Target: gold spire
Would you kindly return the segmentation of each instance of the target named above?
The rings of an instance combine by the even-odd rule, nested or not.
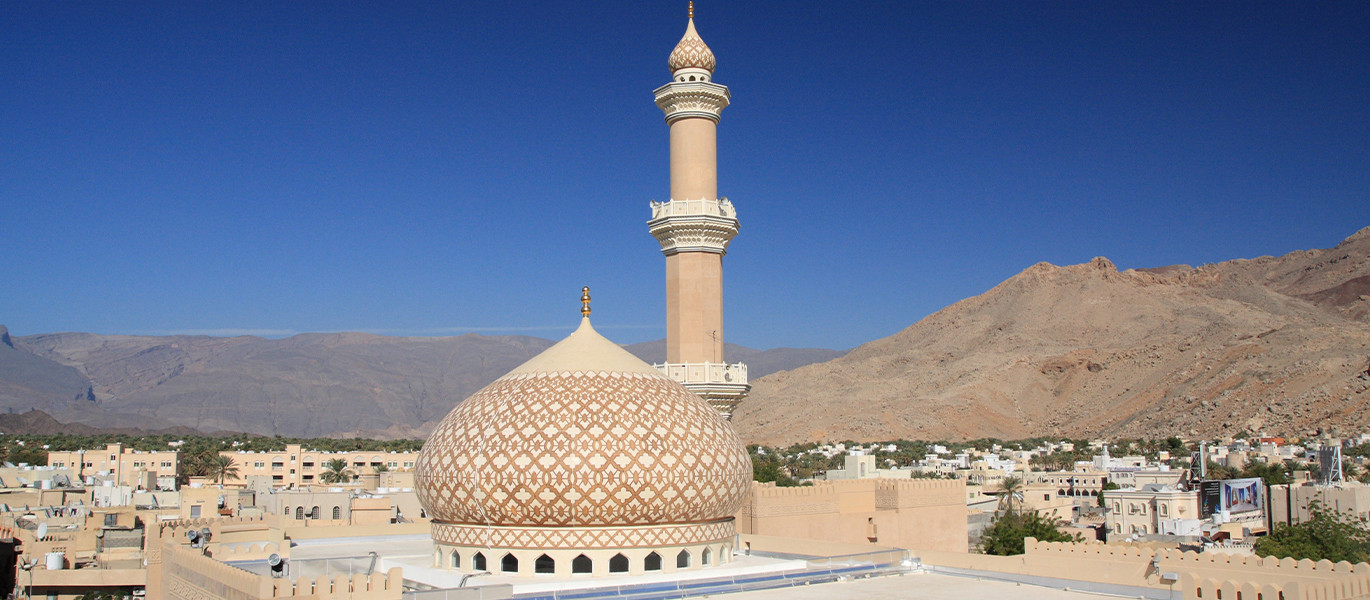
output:
[[[584,318],[588,318],[591,313],[590,302],[591,302],[591,298],[589,294],[589,286],[582,288],[582,295],[581,299],[582,305],[581,313]]]
[[[689,1],[688,4],[688,16],[691,20],[693,17],[693,1]]]

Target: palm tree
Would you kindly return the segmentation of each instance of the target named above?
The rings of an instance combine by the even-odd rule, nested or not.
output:
[[[239,470],[233,458],[225,455],[215,454],[207,459],[203,465],[206,476],[216,479],[221,486],[226,479],[239,479]]]
[[[1001,494],[999,500],[999,509],[1006,513],[1013,513],[1015,502],[1021,502],[1023,498],[1023,480],[1019,477],[1010,476],[1005,478],[1001,484]]]
[[[352,472],[346,468],[348,465],[346,459],[336,458],[328,461],[325,466],[325,470],[321,477],[323,483],[340,483],[350,481],[353,477]]]

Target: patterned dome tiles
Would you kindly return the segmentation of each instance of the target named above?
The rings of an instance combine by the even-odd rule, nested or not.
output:
[[[696,32],[692,19],[690,19],[685,34],[669,56],[668,65],[672,73],[685,68],[701,68],[713,74],[716,67],[716,59],[713,53]]]
[[[419,498],[438,522],[517,526],[630,526],[713,521],[733,515],[751,479],[750,462],[734,432],[699,398],[665,377],[635,373],[568,371],[505,376],[453,409],[431,436],[416,464]]]

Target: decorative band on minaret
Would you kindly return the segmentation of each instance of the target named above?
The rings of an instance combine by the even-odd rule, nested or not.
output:
[[[663,110],[670,133],[670,201],[651,203],[652,216],[648,223],[650,233],[659,241],[667,266],[667,363],[655,366],[700,395],[727,419],[750,390],[745,364],[726,364],[723,353],[722,276],[721,259],[739,228],[736,212],[729,200],[717,194],[717,156],[716,129],[722,110],[730,104],[729,88],[712,81],[717,59],[695,30],[692,1],[686,32],[668,59],[673,81],[653,91],[657,106]]]

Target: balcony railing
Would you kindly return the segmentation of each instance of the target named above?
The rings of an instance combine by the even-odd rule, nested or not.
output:
[[[669,378],[684,384],[725,384],[746,385],[748,381],[747,365],[740,363],[729,364],[723,363],[702,362],[704,363],[668,363],[654,364],[653,366]]]
[[[726,197],[717,199],[673,200],[666,202],[651,202],[652,214],[652,220],[674,216],[692,216],[701,215],[731,218],[736,218],[736,210]]]

